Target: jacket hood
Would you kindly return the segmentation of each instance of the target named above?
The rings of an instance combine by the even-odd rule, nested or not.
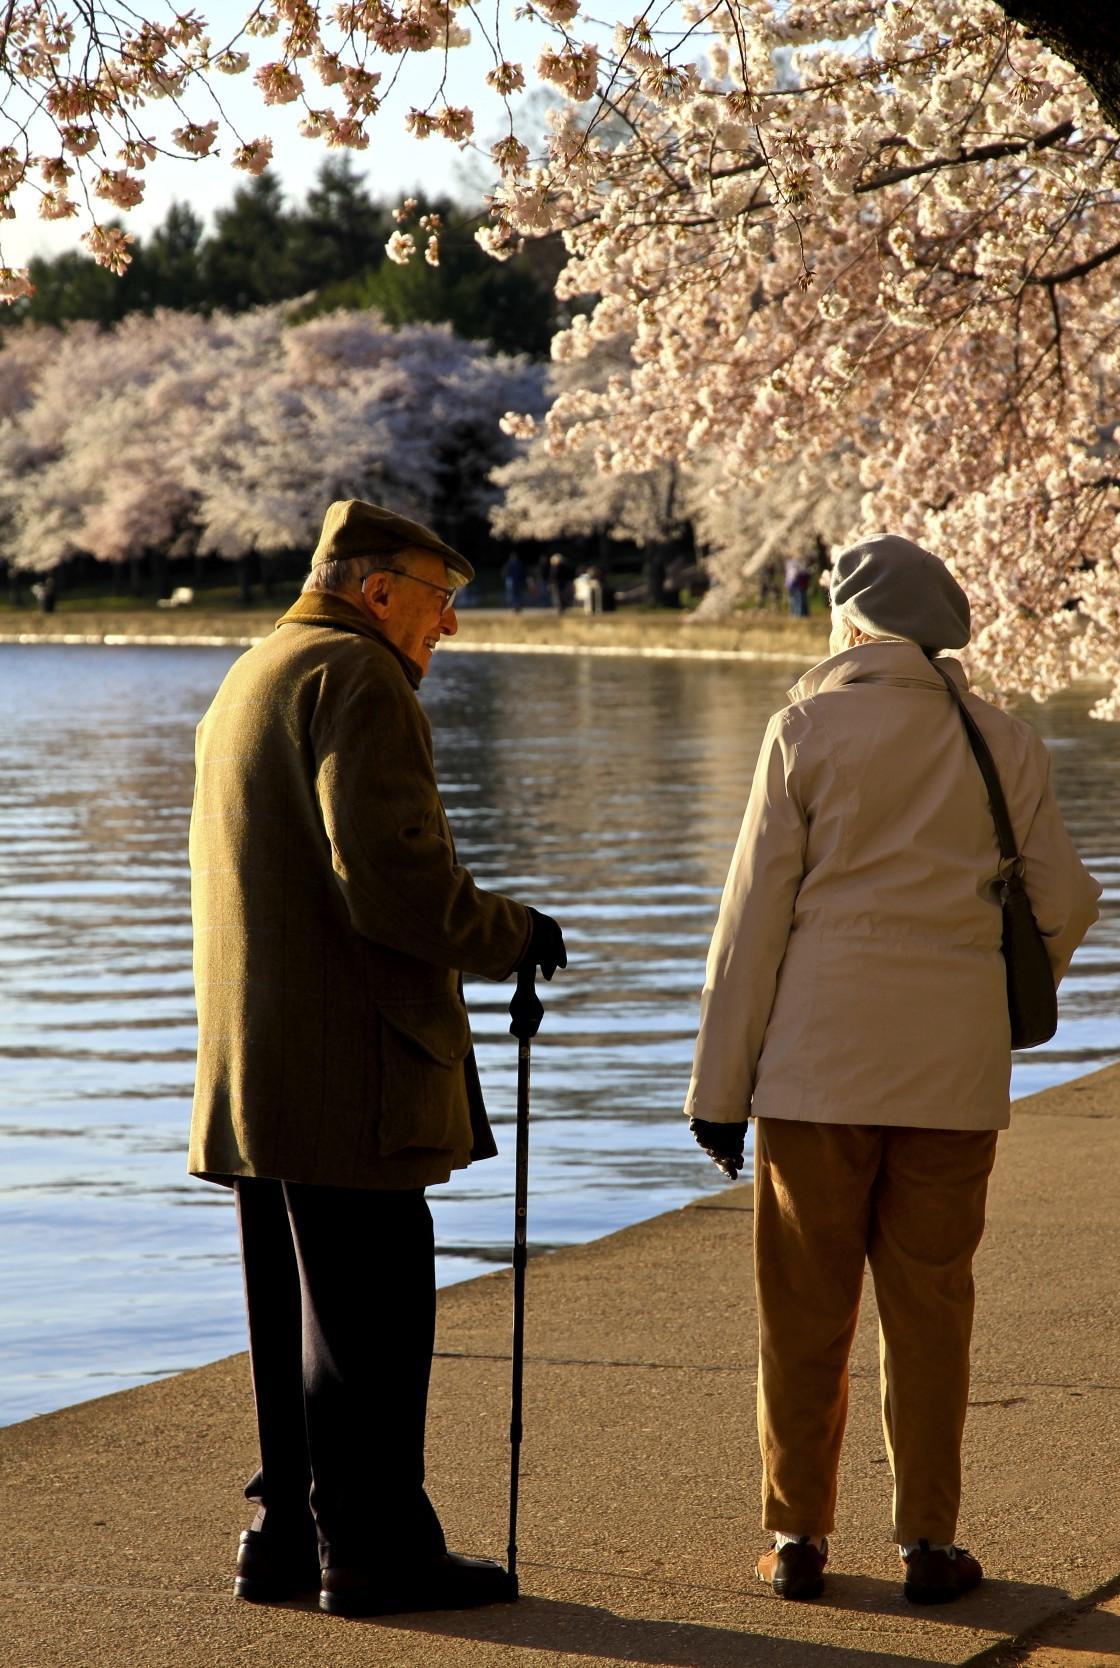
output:
[[[392,655],[400,665],[413,689],[418,689],[423,675],[421,668],[386,638],[365,612],[347,598],[331,592],[309,592],[301,595],[277,622],[276,629],[288,624],[309,625],[347,632],[367,638]]]
[[[809,669],[788,693],[791,702],[796,702],[855,683],[874,683],[907,686],[922,686],[938,690],[944,690],[943,679],[930,663],[930,659],[918,645],[906,642],[884,641],[858,645],[831,656]],[[938,655],[936,660],[963,694],[968,690],[967,676],[960,662],[952,656]]]

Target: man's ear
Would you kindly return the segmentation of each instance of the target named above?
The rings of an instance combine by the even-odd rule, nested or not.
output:
[[[361,592],[367,606],[376,617],[381,620],[388,618],[391,587],[389,576],[380,572],[375,572],[366,576],[361,583]]]

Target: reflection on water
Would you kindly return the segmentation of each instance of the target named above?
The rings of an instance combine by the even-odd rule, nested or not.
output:
[[[129,1385],[244,1347],[241,1299],[228,1194],[187,1178],[184,1163],[194,1044],[186,841],[194,727],[235,651],[0,646],[0,1117],[0,1230],[7,1299],[0,1322],[0,1423]],[[424,688],[447,805],[462,853],[482,883],[540,905],[563,921],[571,964],[545,993],[549,1016],[534,1049],[530,1240],[538,1249],[593,1237],[722,1184],[691,1144],[681,1115],[705,951],[763,726],[797,669],[718,662],[458,654],[440,658]],[[1016,1063],[1016,1092],[1043,1087],[1119,1056],[1116,810],[1120,779],[1114,729],[1085,719],[1085,703],[1068,697],[1030,715],[1052,745],[1057,789],[1083,855],[1107,887],[1104,918],[1063,990],[1063,1024],[1053,1043]],[[465,1277],[509,1255],[516,1052],[507,1032],[508,988],[479,983],[469,988],[483,1078],[503,1155],[432,1191],[443,1281]]]

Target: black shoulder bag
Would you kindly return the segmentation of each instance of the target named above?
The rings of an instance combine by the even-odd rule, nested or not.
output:
[[[1023,880],[1024,862],[1019,853],[995,763],[979,729],[948,674],[934,660],[930,660],[957,705],[971,747],[986,785],[1001,855],[999,870],[999,891],[1002,913],[1002,949],[1005,965],[1012,1048],[1028,1049],[1051,1039],[1057,1028],[1057,997],[1050,963]]]

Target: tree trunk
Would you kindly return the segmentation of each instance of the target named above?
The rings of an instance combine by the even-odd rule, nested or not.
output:
[[[1120,132],[1120,7],[1097,0],[996,0],[1006,15],[1058,56],[1078,70],[1093,91],[1107,120]]]
[[[237,560],[237,568],[239,588],[239,599],[242,605],[249,606],[252,602],[251,557],[246,555]]]
[[[161,550],[153,550],[149,553],[150,567],[153,578],[153,586],[156,599],[165,598],[170,594],[168,579],[168,568],[166,554]]]
[[[143,558],[133,555],[128,558],[129,584],[129,592],[132,597],[139,598],[144,594]]]

